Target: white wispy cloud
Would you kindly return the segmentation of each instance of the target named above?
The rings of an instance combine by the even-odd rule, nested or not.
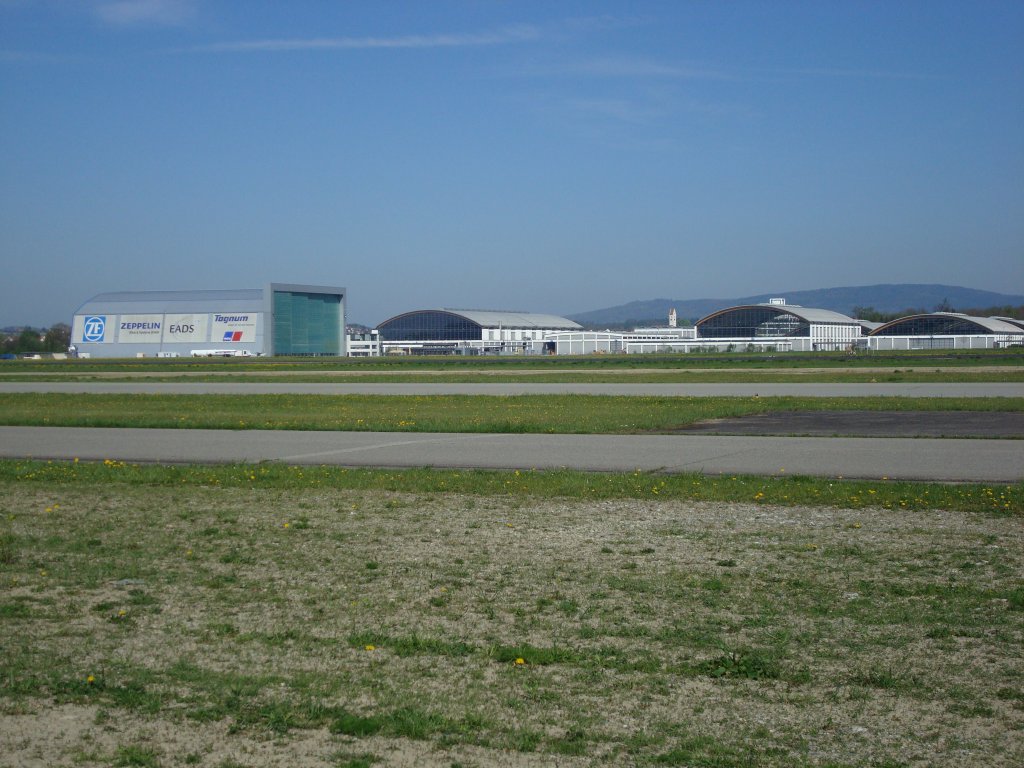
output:
[[[615,78],[645,80],[702,80],[745,81],[767,77],[873,79],[913,80],[927,77],[918,73],[906,71],[823,67],[756,69],[733,68],[702,64],[688,64],[667,62],[646,58],[623,56],[611,56],[576,60],[554,65],[536,67],[525,74],[540,75],[567,74],[611,79]]]
[[[562,58],[551,58],[520,66],[514,74],[521,76],[541,78],[560,77],[577,77],[598,79],[645,80],[737,80],[735,73],[710,65],[667,62],[649,58],[617,55],[570,59]]]
[[[129,26],[152,25],[171,26],[183,24],[193,16],[194,8],[192,0],[109,0],[111,1],[97,3],[94,8],[95,15],[103,22],[117,26]]]
[[[51,58],[39,53],[19,51],[14,50],[0,49],[0,61],[15,62],[30,62],[47,60]]]
[[[627,99],[606,98],[608,99],[573,99],[568,102],[568,106],[577,113],[593,115],[633,124],[645,124],[663,116],[664,110],[659,107]]]
[[[641,78],[684,79],[731,79],[730,75],[718,69],[669,64],[648,59],[624,57],[605,57],[588,59],[571,62],[567,68],[570,73],[602,77]]]
[[[927,76],[919,73],[902,71],[861,69],[823,68],[805,68],[769,70],[775,74],[814,77],[865,79],[883,79],[908,80],[927,79]]]
[[[491,32],[468,34],[413,35],[376,37],[341,37],[269,39],[216,43],[190,49],[197,51],[220,52],[279,52],[325,50],[396,49],[415,49],[495,46],[534,41],[541,37],[540,29],[529,25],[516,25]]]

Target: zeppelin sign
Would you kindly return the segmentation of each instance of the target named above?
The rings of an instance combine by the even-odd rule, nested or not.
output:
[[[146,314],[126,315],[79,315],[74,317],[72,342],[90,344],[115,342],[129,344],[167,344],[176,343],[189,344],[213,342],[218,343],[251,343],[257,341],[257,312],[231,313]]]

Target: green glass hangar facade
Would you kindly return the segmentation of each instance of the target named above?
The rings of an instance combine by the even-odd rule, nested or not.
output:
[[[271,315],[273,324],[271,342],[274,355],[317,355],[342,356],[346,354],[345,339],[344,295],[340,288],[328,293],[302,290],[300,286],[289,287],[274,287],[271,292]]]
[[[239,357],[292,355],[307,356],[343,356],[347,354],[345,329],[347,289],[341,287],[277,283],[270,283],[259,289],[124,292],[99,294],[84,303],[73,315],[71,340],[72,354],[91,357],[169,357],[210,356]]]

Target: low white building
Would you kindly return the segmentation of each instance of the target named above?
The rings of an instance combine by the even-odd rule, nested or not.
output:
[[[347,353],[349,357],[379,357],[381,353],[379,335],[379,331],[375,330],[353,332],[347,334]]]
[[[622,333],[608,331],[595,331],[580,330],[576,331],[561,331],[547,334],[542,343],[556,355],[565,355],[613,354],[625,352],[625,347]]]
[[[550,334],[544,338],[548,344],[553,344],[555,353],[559,355],[572,354],[605,354],[624,353],[628,354],[682,352],[690,351],[694,344],[696,332],[694,327],[667,327],[665,328],[638,328],[628,332],[582,330],[578,331],[563,331]]]

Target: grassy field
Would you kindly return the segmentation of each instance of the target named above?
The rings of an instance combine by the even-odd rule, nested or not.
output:
[[[561,395],[489,396],[260,395],[107,395],[0,393],[0,425],[249,429],[294,429],[372,431],[550,433],[625,433],[674,430],[701,420],[781,411],[842,410],[905,411],[1023,411],[1024,398],[924,398],[890,397],[863,398],[745,397],[637,397]]]
[[[232,383],[426,383],[435,384],[450,383],[473,384],[527,383],[646,384],[773,383],[1007,383],[1024,382],[1024,371],[992,367],[968,370],[960,369],[887,369],[863,371],[833,371],[822,369],[763,370],[753,369],[693,371],[618,370],[581,372],[532,370],[477,372],[423,371],[383,372],[362,371],[308,372],[298,371],[264,372],[237,371],[199,372],[92,373],[85,375],[63,374],[34,374],[0,377],[0,381],[90,382],[118,383],[144,381],[148,383],[223,383],[228,377]]]
[[[404,356],[394,355],[372,358],[290,357],[254,358],[143,358],[2,361],[0,369],[41,370],[130,370],[180,368],[198,370],[214,370],[226,368],[241,368],[264,370],[302,369],[307,370],[366,370],[540,368],[562,369],[653,368],[710,368],[866,366],[917,365],[931,366],[984,365],[1009,365],[1024,366],[1024,348],[1007,349],[883,351],[868,351],[850,355],[844,352],[782,353],[758,352],[614,355],[506,356]]]
[[[55,462],[0,460],[0,482],[47,486],[124,484],[159,487],[203,487],[240,488],[252,491],[319,489],[371,492],[518,496],[542,499],[571,498],[598,501],[621,499],[661,499],[691,502],[726,502],[859,509],[870,507],[897,511],[947,510],[970,513],[1017,516],[1024,514],[1024,484],[941,484],[890,480],[884,477],[873,480],[823,479],[804,476],[707,476],[699,474],[595,473],[571,470],[545,471],[516,471],[344,468],[328,466],[290,466],[278,463],[197,465],[132,464],[114,460],[99,462]]]
[[[1020,487],[899,485],[737,478],[594,476],[577,473],[391,472],[288,467],[167,467],[1,462],[0,484],[0,765],[165,766],[493,766],[590,765],[785,766],[1020,765],[1024,760],[1024,663],[1024,541]],[[803,494],[835,485],[831,501]],[[883,509],[905,494],[910,507]]]
[[[0,765],[268,768],[272,766],[686,766],[1016,766],[1024,763],[1024,485],[953,485],[782,477],[351,469],[279,465],[159,466],[103,463],[0,461]],[[60,395],[0,395],[0,423],[110,426],[548,432],[669,430],[701,419],[785,409],[1023,410],[1024,399],[475,397]],[[331,376],[334,369],[292,361],[264,372]],[[440,374],[409,366],[401,376],[447,376],[460,369],[430,363]],[[198,374],[258,372],[243,365],[206,365]],[[129,363],[130,374],[158,370]],[[736,359],[737,372],[760,364]]]

